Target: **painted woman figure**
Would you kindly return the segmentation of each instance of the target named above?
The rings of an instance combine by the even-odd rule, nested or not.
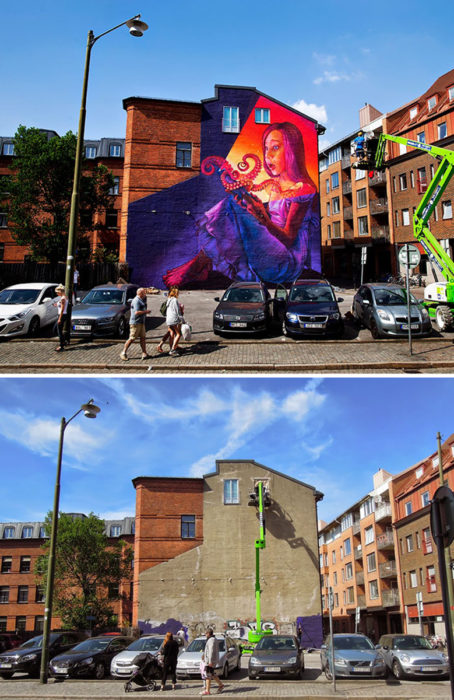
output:
[[[300,130],[290,122],[270,124],[262,135],[263,165],[269,177],[263,187],[268,197],[268,202],[264,203],[244,187],[234,190],[200,218],[197,227],[199,253],[190,261],[167,272],[163,279],[167,286],[206,279],[210,270],[220,272],[232,280],[261,280],[267,282],[282,282],[295,280],[303,269],[311,268],[310,243],[319,226],[319,214],[317,190],[306,169],[303,139]]]

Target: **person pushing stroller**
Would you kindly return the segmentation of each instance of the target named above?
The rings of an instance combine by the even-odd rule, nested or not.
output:
[[[125,684],[124,688],[125,692],[130,692],[134,690],[133,686],[134,684],[146,690],[154,690],[157,684],[156,681],[162,678],[162,666],[160,665],[156,656],[149,652],[140,652],[133,660],[133,665],[137,667],[130,678]]]

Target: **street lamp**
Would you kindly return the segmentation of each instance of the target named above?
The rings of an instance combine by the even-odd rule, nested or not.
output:
[[[60,425],[60,434],[56,477],[52,518],[52,524],[50,542],[50,551],[48,561],[48,566],[43,630],[42,653],[40,671],[40,682],[46,685],[48,677],[48,667],[49,645],[50,625],[52,614],[53,590],[55,566],[55,557],[57,537],[60,490],[60,482],[64,433],[66,428],[72,420],[82,412],[88,418],[95,418],[100,411],[100,408],[94,404],[94,400],[90,399],[87,403],[83,404],[77,412],[68,420],[62,417]]]
[[[91,29],[88,34],[83,82],[82,95],[78,129],[72,192],[68,236],[65,282],[65,291],[68,301],[66,325],[65,331],[68,339],[70,335],[72,310],[73,281],[75,262],[74,258],[77,234],[77,222],[79,210],[79,194],[82,156],[84,137],[86,110],[86,102],[91,50],[97,40],[124,25],[129,26],[129,31],[132,36],[139,37],[148,29],[148,25],[140,20],[141,15],[139,14],[95,37]]]

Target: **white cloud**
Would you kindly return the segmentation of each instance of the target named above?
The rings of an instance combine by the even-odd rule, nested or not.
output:
[[[331,140],[326,138],[320,138],[319,141],[319,152],[323,151],[328,148],[331,144]]]
[[[308,103],[303,99],[298,100],[298,101],[291,105],[293,108],[314,119],[321,123],[326,123],[328,119],[325,105],[317,105],[313,103]]]
[[[330,447],[333,443],[333,438],[329,437],[325,442],[318,445],[311,446],[307,444],[302,445],[309,454],[314,461],[318,460],[323,452]]]
[[[325,395],[318,393],[314,390],[310,389],[309,391],[304,390],[296,392],[288,396],[284,401],[282,407],[282,412],[293,420],[298,422],[303,420],[311,412],[320,408],[326,399]]]
[[[363,78],[363,74],[359,72],[349,74],[345,73],[341,73],[334,71],[325,70],[322,74],[313,80],[314,85],[318,85],[324,83],[331,83],[331,84],[343,81],[348,82],[352,81],[356,81]]]
[[[313,58],[321,65],[328,66],[332,66],[337,60],[336,56],[335,55],[327,54],[323,54],[315,52],[313,52]]]

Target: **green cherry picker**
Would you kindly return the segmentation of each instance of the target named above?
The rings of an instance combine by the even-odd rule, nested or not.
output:
[[[424,292],[424,304],[431,318],[434,319],[439,330],[446,330],[454,327],[454,263],[431,232],[428,225],[429,219],[447,186],[453,174],[454,168],[454,151],[398,136],[383,133],[377,138],[371,138],[366,141],[365,152],[365,157],[353,164],[353,168],[373,171],[382,170],[390,164],[385,161],[385,152],[386,142],[390,141],[427,152],[441,163],[413,215],[413,235],[427,253],[430,263],[434,265],[443,277],[445,281],[437,281],[426,286]]]

